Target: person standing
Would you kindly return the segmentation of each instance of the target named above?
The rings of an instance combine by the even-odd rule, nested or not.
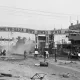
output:
[[[70,52],[68,50],[68,61],[70,58]]]
[[[3,52],[3,56],[6,56],[6,50],[4,48]]]
[[[35,51],[34,55],[35,57],[36,59],[38,55],[38,51]]]
[[[4,49],[1,54],[2,56],[3,61],[5,59],[6,59],[5,55],[6,57],[6,50]]]
[[[26,59],[26,53],[27,53],[25,49],[24,54],[24,59]]]
[[[2,49],[0,49],[0,55],[2,55]]]
[[[44,63],[46,60],[46,51],[44,51]]]
[[[49,54],[47,50],[46,52],[46,58],[50,57],[49,56]]]

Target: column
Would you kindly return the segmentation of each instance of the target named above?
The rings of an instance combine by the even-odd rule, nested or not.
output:
[[[49,35],[47,33],[46,38],[46,48],[49,48]]]
[[[35,44],[36,42],[35,48],[38,49],[38,34],[35,34]]]

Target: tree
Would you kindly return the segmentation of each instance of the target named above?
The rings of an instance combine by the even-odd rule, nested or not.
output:
[[[29,42],[31,40],[29,36]]]
[[[26,37],[23,37],[22,40],[24,44],[26,41]]]
[[[16,38],[19,42],[21,39],[21,37],[19,36]]]

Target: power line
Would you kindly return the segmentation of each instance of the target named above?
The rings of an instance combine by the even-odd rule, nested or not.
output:
[[[9,6],[0,6],[0,7],[8,8],[9,9],[11,8],[11,9],[14,9],[15,12],[13,12],[8,15],[14,15],[14,16],[26,16],[25,14],[30,14],[30,15],[27,15],[27,17],[33,17],[33,15],[47,16],[48,18],[56,19],[56,20],[67,20],[68,22],[70,21],[71,22],[70,20],[72,19],[70,19],[72,16],[76,16],[76,17],[78,16],[79,17],[80,15],[75,15],[75,14],[53,13],[53,12],[39,11],[39,10],[30,10],[30,9],[14,8],[14,7],[9,7]],[[20,10],[19,12],[22,12],[23,14],[15,14],[15,12],[18,12],[17,10]],[[36,12],[36,13],[31,13],[31,12]],[[27,12],[23,12],[23,11],[27,11]],[[21,11],[22,10],[22,11]],[[30,11],[30,12],[29,12]],[[39,13],[40,12],[40,13]],[[13,13],[14,13],[14,14]],[[46,14],[45,14],[46,13]]]
[[[47,16],[48,17],[56,20],[61,20],[61,17],[58,16],[48,16],[48,15],[42,15],[42,16]],[[21,17],[21,16],[24,16],[24,15],[11,14],[11,13],[7,15],[14,15],[14,16],[20,16]],[[34,17],[32,15],[25,15],[25,16],[27,16],[27,17]],[[63,18],[63,17],[62,20],[68,20]],[[28,14],[33,14],[33,13],[28,13]],[[36,15],[35,13],[34,15]],[[36,16],[35,18],[37,18]],[[39,14],[38,14],[39,15]],[[41,14],[40,15],[41,15]],[[56,17],[57,17],[57,18]],[[59,19],[60,18],[60,19]]]
[[[64,17],[64,16],[70,16],[70,15],[74,15],[74,16],[80,16],[80,15],[74,15],[75,14],[53,13],[53,12],[39,11],[39,10],[30,10],[30,9],[14,8],[14,7],[8,7],[8,6],[0,6],[0,7],[6,7],[7,8],[15,9],[16,10],[17,9],[17,10],[23,10],[24,11],[40,12],[40,13],[29,13],[29,12],[27,12],[28,14],[42,15],[42,16],[51,16],[51,17],[54,17],[55,16],[55,17]],[[49,15],[45,15],[45,14],[43,14],[43,13],[48,13]],[[58,16],[56,16],[57,14]],[[20,11],[21,12],[21,11]],[[26,13],[26,12],[25,13]],[[41,13],[42,13],[42,14]],[[61,16],[60,16],[61,15]]]
[[[1,7],[13,8],[14,9],[22,10],[26,11],[24,10],[31,11],[40,12],[45,13],[56,14],[61,15],[72,16],[70,15],[75,16],[80,16],[80,15],[76,14],[71,14],[59,13],[52,12],[44,11],[37,10],[27,9],[19,8],[6,6],[0,6]]]

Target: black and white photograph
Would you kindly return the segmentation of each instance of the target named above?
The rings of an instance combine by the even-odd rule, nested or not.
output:
[[[80,0],[0,0],[0,80],[80,80],[80,9],[79,11],[80,5]]]

